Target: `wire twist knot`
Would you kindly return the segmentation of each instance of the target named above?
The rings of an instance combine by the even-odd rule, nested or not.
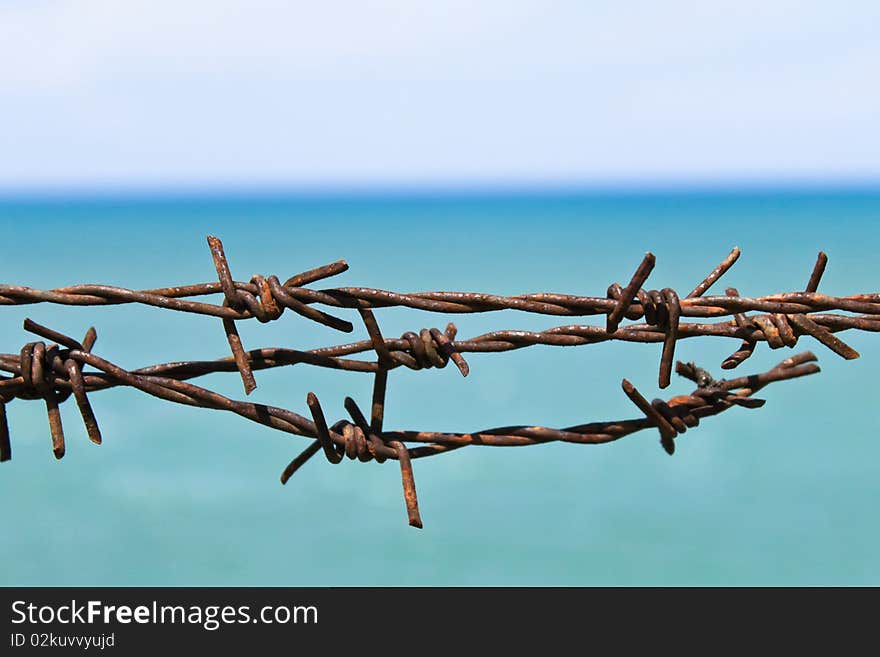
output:
[[[55,457],[59,459],[64,456],[66,449],[59,405],[73,395],[76,401],[90,440],[101,445],[102,436],[86,393],[86,387],[82,371],[82,364],[73,352],[90,353],[97,337],[94,328],[89,328],[82,342],[26,319],[23,328],[54,343],[48,345],[44,342],[38,341],[25,344],[20,351],[17,376],[0,381],[0,395],[4,408],[0,418],[0,440],[5,448],[0,450],[0,460],[7,460],[11,455],[11,449],[8,445],[9,435],[4,405],[16,398],[25,399],[43,399],[46,406]]]
[[[453,323],[449,323],[443,333],[437,328],[422,328],[418,334],[410,331],[401,334],[401,340],[407,344],[407,350],[398,350],[390,352],[392,359],[404,366],[414,370],[436,368],[440,369],[445,368],[449,361],[453,361],[463,376],[467,376],[469,372],[469,367],[465,359],[456,349],[454,339],[457,333],[457,328]]]

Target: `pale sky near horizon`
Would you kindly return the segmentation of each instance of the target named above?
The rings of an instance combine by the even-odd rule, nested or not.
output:
[[[0,189],[27,189],[192,186],[543,183],[606,184],[816,180],[836,182],[880,180],[880,92],[878,88],[880,3],[787,1],[653,2],[445,1],[201,2],[62,0],[0,1]]]

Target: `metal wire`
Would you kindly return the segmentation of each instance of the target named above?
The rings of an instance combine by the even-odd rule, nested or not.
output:
[[[758,343],[765,342],[773,349],[795,346],[802,335],[811,336],[845,359],[858,358],[858,353],[834,334],[848,329],[880,331],[880,293],[833,297],[816,292],[828,260],[821,252],[804,291],[747,299],[730,287],[723,296],[702,296],[740,257],[737,247],[683,299],[672,289],[643,290],[656,261],[648,252],[625,287],[612,283],[604,298],[544,293],[508,297],[479,293],[449,292],[399,293],[360,287],[315,290],[305,286],[347,270],[344,260],[298,274],[281,283],[277,276],[253,276],[247,284],[233,280],[221,240],[209,236],[208,241],[219,282],[138,291],[103,285],[83,285],[47,290],[0,284],[0,306],[46,302],[70,305],[107,305],[137,303],[221,318],[232,356],[212,361],[176,361],[129,371],[92,353],[97,332],[91,327],[81,341],[26,319],[24,329],[46,340],[27,343],[18,354],[0,354],[0,370],[12,375],[0,379],[0,461],[10,460],[12,453],[5,406],[14,399],[42,399],[46,406],[55,457],[62,458],[66,447],[58,405],[73,395],[91,441],[99,445],[103,439],[86,393],[123,385],[171,402],[234,413],[259,424],[314,439],[282,472],[282,483],[319,451],[333,464],[346,457],[363,461],[393,459],[400,465],[409,524],[422,527],[411,461],[469,446],[527,446],[553,441],[592,444],[611,442],[652,426],[658,429],[664,450],[674,454],[676,438],[704,418],[737,406],[756,409],[765,402],[752,396],[769,383],[818,373],[813,353],[800,353],[762,374],[719,381],[693,364],[676,363],[676,372],[698,383],[692,394],[648,402],[629,381],[623,380],[623,391],[643,414],[642,418],[585,424],[559,429],[536,426],[499,427],[468,433],[385,430],[383,424],[388,373],[401,365],[411,369],[442,368],[452,361],[464,377],[470,372],[464,353],[498,353],[539,344],[565,346],[593,344],[613,340],[662,344],[659,377],[660,388],[669,386],[676,346],[680,340],[701,335],[739,339],[740,347],[720,365],[733,370],[753,354]],[[248,395],[256,386],[253,371],[298,364],[372,373],[374,382],[369,421],[352,398],[345,398],[348,417],[328,426],[318,398],[310,391],[306,400],[311,418],[277,407],[231,399],[188,381],[208,373],[238,371]],[[397,306],[444,313],[471,313],[510,309],[539,314],[571,316],[606,315],[605,325],[564,325],[540,331],[498,330],[465,340],[457,339],[457,328],[450,322],[444,332],[432,327],[393,338],[384,338],[372,309]],[[304,351],[282,348],[244,350],[234,322],[254,318],[263,323],[278,319],[286,309],[338,331],[352,332],[353,324],[313,307],[356,308],[370,340]],[[223,304],[212,304],[190,298],[222,292]],[[682,322],[683,318],[728,318],[716,323]],[[375,362],[349,358],[365,352],[375,352]],[[643,322],[620,325],[625,320]]]

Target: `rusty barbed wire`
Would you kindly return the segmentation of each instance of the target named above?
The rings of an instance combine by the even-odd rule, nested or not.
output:
[[[473,338],[469,344],[456,344],[453,351],[504,351],[534,344],[570,346],[613,340],[663,343],[659,381],[662,388],[668,386],[677,341],[681,338],[709,335],[742,339],[742,345],[721,367],[732,369],[748,359],[758,342],[766,342],[773,349],[796,344],[798,336],[810,335],[846,359],[856,358],[859,354],[832,333],[849,329],[880,331],[880,293],[833,297],[816,292],[828,261],[821,251],[805,290],[754,298],[741,297],[736,289],[728,288],[724,296],[702,296],[741,256],[737,247],[683,299],[671,288],[647,291],[642,289],[655,265],[655,256],[648,252],[625,288],[613,283],[604,298],[545,293],[504,296],[472,292],[429,292],[401,293],[363,287],[346,287],[316,290],[304,286],[344,272],[349,268],[344,259],[291,277],[282,284],[277,276],[253,275],[248,283],[233,280],[221,240],[209,235],[208,242],[219,282],[140,290],[103,285],[77,285],[44,291],[22,286],[0,285],[0,305],[23,305],[43,302],[91,306],[136,303],[220,318],[247,395],[256,387],[251,364],[234,322],[254,318],[261,322],[277,320],[286,308],[310,320],[346,333],[353,331],[352,323],[314,308],[313,303],[338,308],[383,308],[397,306],[442,313],[478,313],[509,309],[531,313],[565,316],[606,315],[606,329],[593,326],[561,326],[542,332],[498,331]],[[366,342],[314,351],[317,356],[349,355],[367,350]],[[682,317],[712,318],[731,316],[731,321],[711,324],[681,322]],[[185,298],[223,293],[222,305]],[[862,314],[858,315],[807,315],[830,310]],[[412,368],[413,363],[396,348],[395,359]],[[622,320],[644,319],[646,324],[619,326]],[[748,312],[766,313],[749,317]]]
[[[775,349],[794,346],[807,334],[847,360],[859,354],[834,334],[848,329],[880,332],[880,293],[833,297],[817,293],[828,259],[821,251],[804,291],[753,298],[741,297],[735,288],[727,288],[724,296],[702,296],[736,261],[741,253],[737,247],[683,299],[671,288],[647,291],[642,288],[655,265],[654,255],[647,253],[626,286],[611,284],[604,298],[542,293],[508,297],[479,293],[449,292],[399,293],[359,287],[314,290],[305,286],[347,270],[344,260],[298,274],[281,283],[278,277],[253,275],[247,284],[233,280],[221,240],[207,238],[219,282],[136,291],[105,285],[80,285],[50,290],[0,284],[0,305],[21,305],[44,302],[91,306],[137,303],[221,318],[232,356],[211,361],[175,361],[128,371],[92,353],[97,332],[91,327],[81,341],[26,319],[24,329],[50,342],[29,342],[17,354],[0,354],[0,370],[12,375],[0,378],[0,462],[12,458],[5,406],[14,399],[42,399],[46,406],[55,457],[62,458],[66,450],[59,405],[73,395],[91,441],[99,445],[103,439],[86,393],[123,385],[171,402],[234,413],[277,430],[314,439],[282,472],[282,483],[321,450],[332,464],[349,459],[399,462],[410,525],[421,527],[411,461],[472,445],[523,446],[555,441],[590,444],[611,442],[650,427],[658,428],[664,450],[675,453],[675,438],[707,417],[737,406],[756,409],[765,402],[752,396],[769,383],[818,373],[812,352],[801,353],[758,375],[717,381],[703,368],[678,362],[675,371],[698,384],[692,394],[648,402],[627,379],[622,390],[644,415],[641,419],[593,423],[560,429],[536,426],[500,427],[469,433],[384,430],[383,425],[388,372],[401,366],[413,369],[442,368],[452,361],[464,377],[470,372],[464,353],[498,353],[535,345],[576,346],[614,340],[662,344],[658,386],[669,386],[677,342],[689,337],[708,336],[739,339],[741,345],[720,367],[733,370],[752,355],[760,341]],[[311,419],[286,409],[232,399],[187,381],[210,373],[238,371],[248,395],[257,386],[252,371],[300,364],[371,373],[374,379],[369,421],[350,396],[344,405],[349,417],[328,426],[318,398],[310,391],[306,400]],[[394,338],[384,338],[372,309],[393,306],[448,313],[473,313],[509,309],[549,315],[583,316],[606,315],[605,326],[565,325],[538,331],[498,330],[461,341],[452,322],[443,331],[429,327]],[[352,323],[314,308],[313,304],[356,309],[370,339],[305,351],[283,348],[245,350],[234,322],[256,317],[260,323],[278,319],[286,309],[338,331],[352,332]],[[187,298],[223,293],[222,305]],[[682,318],[730,317],[715,323],[685,322]],[[349,357],[374,352],[375,362]],[[624,319],[644,323],[620,325]]]
[[[23,328],[49,341],[26,343],[18,355],[0,354],[0,369],[14,376],[0,378],[0,461],[10,461],[12,454],[6,407],[13,399],[43,399],[46,406],[54,456],[60,460],[67,449],[58,405],[74,395],[90,441],[100,445],[103,439],[86,393],[118,386],[132,387],[160,399],[201,408],[228,411],[265,426],[315,440],[285,468],[280,478],[283,484],[313,456],[322,450],[330,463],[339,463],[344,456],[364,462],[391,459],[399,461],[409,522],[414,527],[422,527],[411,461],[472,445],[497,446],[524,446],[556,441],[584,444],[609,443],[646,428],[657,427],[665,451],[674,453],[674,438],[699,424],[699,420],[737,406],[756,409],[765,403],[751,396],[770,383],[818,373],[814,355],[808,351],[788,359],[765,373],[718,382],[693,365],[677,363],[678,373],[699,383],[693,394],[648,402],[629,381],[623,379],[623,391],[645,415],[640,419],[598,422],[559,429],[536,426],[507,426],[466,433],[412,431],[387,431],[383,429],[384,405],[388,370],[380,365],[375,380],[369,424],[356,402],[347,396],[344,406],[351,419],[342,419],[328,427],[320,402],[314,393],[308,393],[307,402],[312,420],[284,408],[235,400],[173,376],[199,376],[176,363],[129,371],[91,352],[98,334],[91,327],[82,342],[27,319]],[[97,369],[95,374],[81,371],[85,364]],[[407,447],[405,443],[421,443],[421,447]],[[169,377],[154,373],[165,369]]]

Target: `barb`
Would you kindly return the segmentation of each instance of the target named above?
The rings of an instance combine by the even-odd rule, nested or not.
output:
[[[705,418],[735,407],[760,408],[765,402],[752,396],[770,383],[818,373],[812,352],[799,353],[762,374],[720,381],[693,363],[674,362],[679,341],[700,336],[740,340],[740,348],[722,363],[722,369],[733,369],[749,358],[762,341],[772,349],[796,346],[802,336],[810,336],[846,360],[859,354],[835,334],[849,330],[880,331],[880,293],[833,297],[816,292],[829,259],[820,252],[805,290],[754,298],[741,297],[736,288],[728,287],[724,296],[703,296],[741,257],[737,247],[683,299],[671,288],[643,290],[657,259],[648,252],[625,287],[612,283],[604,298],[545,293],[510,296],[463,292],[400,293],[355,286],[316,290],[305,286],[348,270],[343,260],[298,274],[281,282],[277,276],[253,275],[246,284],[233,279],[222,241],[210,235],[208,242],[217,276],[216,282],[138,291],[104,285],[80,285],[46,291],[0,284],[0,306],[45,303],[95,306],[134,303],[221,318],[232,355],[212,361],[176,361],[127,370],[92,353],[97,334],[91,327],[80,341],[26,319],[23,328],[46,341],[29,342],[16,354],[0,354],[0,392],[0,462],[11,459],[12,447],[5,406],[15,399],[41,399],[45,404],[55,457],[61,459],[67,450],[58,406],[73,395],[90,441],[100,445],[103,439],[88,394],[123,385],[166,401],[226,412],[310,441],[281,473],[282,484],[319,452],[333,465],[347,458],[364,462],[398,460],[409,524],[422,527],[412,461],[470,446],[527,446],[556,441],[583,444],[606,444],[650,427],[659,430],[663,450],[674,455],[678,438]],[[672,370],[698,384],[691,394],[649,401],[625,378],[622,389],[642,414],[636,419],[589,423],[560,429],[540,426],[509,426],[462,433],[384,429],[389,373],[400,366],[415,370],[445,368],[451,360],[464,378],[471,369],[463,354],[505,352],[538,345],[561,346],[588,345],[614,341],[662,344],[658,382],[661,389],[670,385]],[[247,395],[256,387],[254,371],[292,365],[308,365],[373,374],[369,421],[353,398],[344,400],[348,417],[329,425],[317,396],[310,391],[305,399],[310,418],[287,409],[230,398],[189,381],[214,372],[239,372]],[[445,313],[480,313],[506,309],[556,316],[605,316],[605,326],[574,324],[551,327],[541,331],[499,330],[461,340],[454,324],[405,332],[398,338],[384,336],[373,310],[395,306]],[[253,318],[263,323],[280,319],[285,309],[337,331],[352,332],[354,324],[317,309],[314,305],[357,310],[369,339],[304,351],[286,348],[244,349],[235,322]],[[194,299],[210,293],[223,295],[219,305]],[[375,354],[375,361],[353,358],[360,354]]]
[[[693,298],[700,297],[725,273],[732,267],[739,258],[741,254],[739,247],[735,246],[727,257],[711,272],[707,276],[704,280],[700,282],[690,294],[688,294],[688,298]],[[815,292],[815,289],[809,290],[807,291]]]

